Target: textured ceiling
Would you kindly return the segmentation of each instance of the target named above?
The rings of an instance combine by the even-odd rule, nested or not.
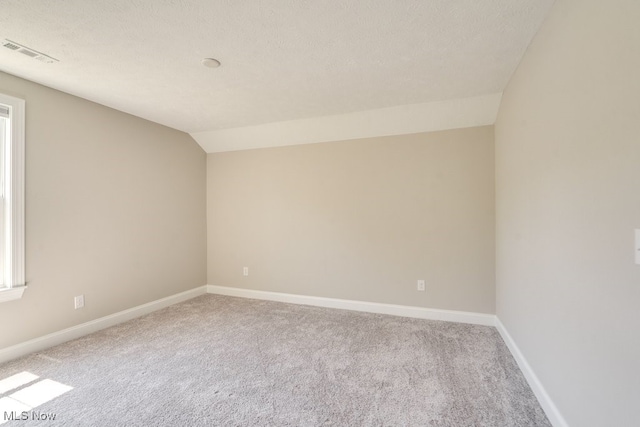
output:
[[[0,70],[187,132],[197,132],[450,99],[459,99],[501,92],[554,0],[372,0],[352,2],[341,0],[108,0],[3,0],[0,4],[0,39],[9,39],[59,59],[58,63],[46,64],[0,46]],[[223,63],[219,69],[208,69],[199,64],[203,57],[215,57]]]

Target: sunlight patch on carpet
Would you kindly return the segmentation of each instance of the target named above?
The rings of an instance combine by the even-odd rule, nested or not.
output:
[[[43,414],[37,414],[39,418],[35,418],[28,412],[41,405],[52,400],[73,389],[72,387],[50,379],[44,379],[33,384],[23,388],[7,396],[0,397],[0,425],[12,420],[41,419]],[[38,379],[38,376],[26,371],[22,372],[0,380],[0,394],[6,393],[21,387]]]
[[[38,376],[24,370],[23,372],[13,375],[4,379],[0,380],[0,394],[2,394],[22,386],[39,378]]]

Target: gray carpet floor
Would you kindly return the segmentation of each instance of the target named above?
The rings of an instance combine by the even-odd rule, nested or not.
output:
[[[56,420],[7,421],[2,427],[31,425],[98,426],[450,426],[551,426],[496,329],[491,327],[415,319],[212,295],[204,295],[79,339],[0,365],[0,380],[25,371],[73,387],[70,391],[33,409],[40,413],[55,413]],[[0,394],[0,398],[16,393],[16,389]]]

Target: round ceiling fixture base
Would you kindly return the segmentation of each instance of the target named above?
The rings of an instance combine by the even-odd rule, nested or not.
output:
[[[216,68],[220,67],[221,63],[217,60],[213,58],[204,58],[201,62],[205,67],[212,68]]]

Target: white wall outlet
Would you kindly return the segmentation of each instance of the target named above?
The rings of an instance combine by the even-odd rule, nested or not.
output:
[[[425,291],[425,280],[418,280],[417,283],[417,291]]]
[[[243,276],[248,276],[249,274],[249,268],[247,267],[243,267]]]
[[[84,295],[80,295],[75,297],[74,298],[74,307],[75,309],[79,309],[84,307]]]
[[[640,229],[636,229],[635,232],[635,263],[639,265],[640,265]]]

